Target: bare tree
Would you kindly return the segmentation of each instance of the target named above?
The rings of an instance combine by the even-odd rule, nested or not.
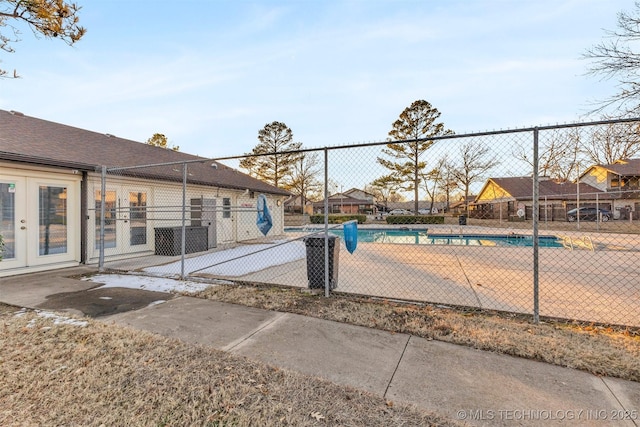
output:
[[[426,172],[422,171],[420,175],[425,191],[431,202],[430,205],[430,212],[433,212],[434,204],[437,196],[436,191],[442,188],[441,183],[445,176],[448,159],[447,155],[443,155],[437,162],[434,168]]]
[[[550,131],[543,133],[539,141],[538,168],[539,175],[549,177],[562,182],[569,180],[573,173],[577,163],[580,159],[582,152],[581,144],[583,139],[580,128],[572,128],[568,129]],[[516,158],[529,164],[533,170],[533,146],[526,147],[520,144],[514,150],[513,154]]]
[[[365,188],[365,190],[373,194],[375,198],[383,203],[387,210],[389,202],[399,201],[401,197],[398,193],[402,186],[400,181],[392,175],[387,175],[376,179]]]
[[[598,102],[599,107],[592,112],[600,112],[610,107],[617,108],[620,116],[640,114],[640,79],[640,54],[634,50],[640,37],[640,2],[635,2],[635,8],[632,12],[622,11],[617,14],[617,31],[605,30],[606,39],[600,43],[587,50],[582,57],[593,61],[586,74],[600,76],[604,79],[619,78],[618,92],[608,98]]]
[[[328,197],[334,194],[338,193],[342,186],[339,182],[331,178],[329,178],[327,182],[327,187]]]
[[[291,182],[287,189],[295,195],[300,197],[302,210],[304,214],[304,209],[307,200],[313,199],[320,195],[322,191],[322,183],[318,180],[320,160],[318,153],[312,152],[307,152],[300,155],[297,162],[293,164],[291,176]]]
[[[452,175],[457,181],[460,188],[464,190],[464,194],[466,206],[468,212],[468,199],[471,185],[476,182],[480,181],[484,178],[484,174],[499,163],[495,157],[490,155],[490,149],[478,142],[470,141],[461,146],[460,153],[461,157],[458,164],[451,170]]]
[[[445,209],[448,213],[450,207],[451,195],[458,187],[458,183],[453,172],[453,170],[456,168],[448,158],[443,167],[442,178],[439,184],[440,190],[444,193]]]
[[[594,128],[590,138],[583,146],[583,151],[591,162],[597,164],[611,164],[619,160],[631,158],[640,152],[640,125],[635,122],[629,122],[625,123],[611,123]]]

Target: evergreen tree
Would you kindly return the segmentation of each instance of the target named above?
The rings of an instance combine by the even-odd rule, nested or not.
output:
[[[445,129],[444,124],[436,122],[441,113],[428,102],[424,100],[417,100],[404,110],[393,124],[392,129],[389,133],[389,141],[395,141],[390,143],[381,151],[389,158],[379,157],[378,162],[383,166],[391,171],[393,176],[400,180],[402,191],[414,191],[414,213],[418,212],[418,196],[421,171],[426,167],[427,163],[423,156],[428,149],[435,143],[433,137],[454,134],[451,130]]]
[[[265,125],[263,129],[259,130],[258,137],[259,143],[253,149],[249,156],[240,161],[239,165],[248,171],[250,175],[255,177],[277,187],[284,188],[290,187],[292,171],[295,164],[299,161],[300,153],[292,152],[301,149],[302,143],[293,143],[293,134],[291,129],[281,122],[274,121]]]

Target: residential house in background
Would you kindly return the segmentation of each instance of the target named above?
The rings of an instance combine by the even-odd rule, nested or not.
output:
[[[504,177],[502,178],[489,178],[471,204],[469,215],[473,218],[510,220],[515,221],[531,219],[533,215],[533,177]],[[605,209],[611,209],[613,202],[612,195],[581,181],[578,185],[571,182],[560,182],[547,178],[540,178],[539,183],[539,193],[540,219],[552,221],[557,220],[565,220],[567,211],[576,207],[578,202],[583,206],[598,206]]]
[[[373,194],[360,189],[352,188],[344,192],[345,195],[352,198],[360,200],[367,201],[372,205],[375,205],[377,201],[375,196]]]
[[[302,197],[298,195],[299,196],[292,196],[284,202],[284,209],[285,213],[290,214],[313,214],[313,202],[309,200],[305,200],[304,209],[302,205],[303,204]]]
[[[329,214],[363,214],[374,215],[377,213],[376,200],[372,194],[362,190],[354,188],[347,191],[330,195],[328,199]],[[314,213],[324,213],[324,199],[317,202],[313,203],[313,207]]]
[[[180,162],[188,162],[186,178],[188,185],[186,196],[188,225],[206,227],[205,250],[219,243],[244,241],[262,236],[256,226],[256,196],[261,193],[266,195],[274,223],[271,234],[283,233],[283,201],[290,196],[288,192],[265,183],[219,163],[188,154],[27,116],[18,112],[0,110],[0,232],[4,240],[3,258],[0,262],[0,276],[5,276],[99,262],[102,199],[105,206],[104,253],[106,261],[154,254],[158,228],[181,226],[183,169]],[[162,164],[167,165],[124,171],[117,175],[108,175],[104,196],[101,187],[101,168]],[[209,209],[205,219],[203,205]]]
[[[580,181],[588,184],[610,195],[613,201],[612,205],[614,218],[618,219],[640,219],[640,159],[627,159],[625,160],[620,160],[608,165],[595,165],[588,168],[581,174]]]
[[[465,213],[467,210],[467,206],[471,205],[474,201],[476,197],[475,195],[470,195],[466,198],[462,195],[459,200],[453,201],[449,204],[449,208],[448,210],[450,213],[455,215]]]

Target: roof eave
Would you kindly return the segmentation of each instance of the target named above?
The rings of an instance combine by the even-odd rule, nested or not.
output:
[[[0,152],[0,160],[10,161],[41,166],[75,169],[86,171],[95,171],[99,170],[100,166],[74,162],[57,160],[52,159],[7,152]]]

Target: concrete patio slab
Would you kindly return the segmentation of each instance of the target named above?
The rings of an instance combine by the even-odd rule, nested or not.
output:
[[[47,297],[54,294],[69,292],[75,292],[90,289],[99,286],[95,283],[72,278],[68,277],[75,275],[89,274],[98,270],[94,267],[78,267],[70,269],[66,269],[55,272],[44,272],[0,278],[0,301],[23,307],[34,308],[47,301]]]

